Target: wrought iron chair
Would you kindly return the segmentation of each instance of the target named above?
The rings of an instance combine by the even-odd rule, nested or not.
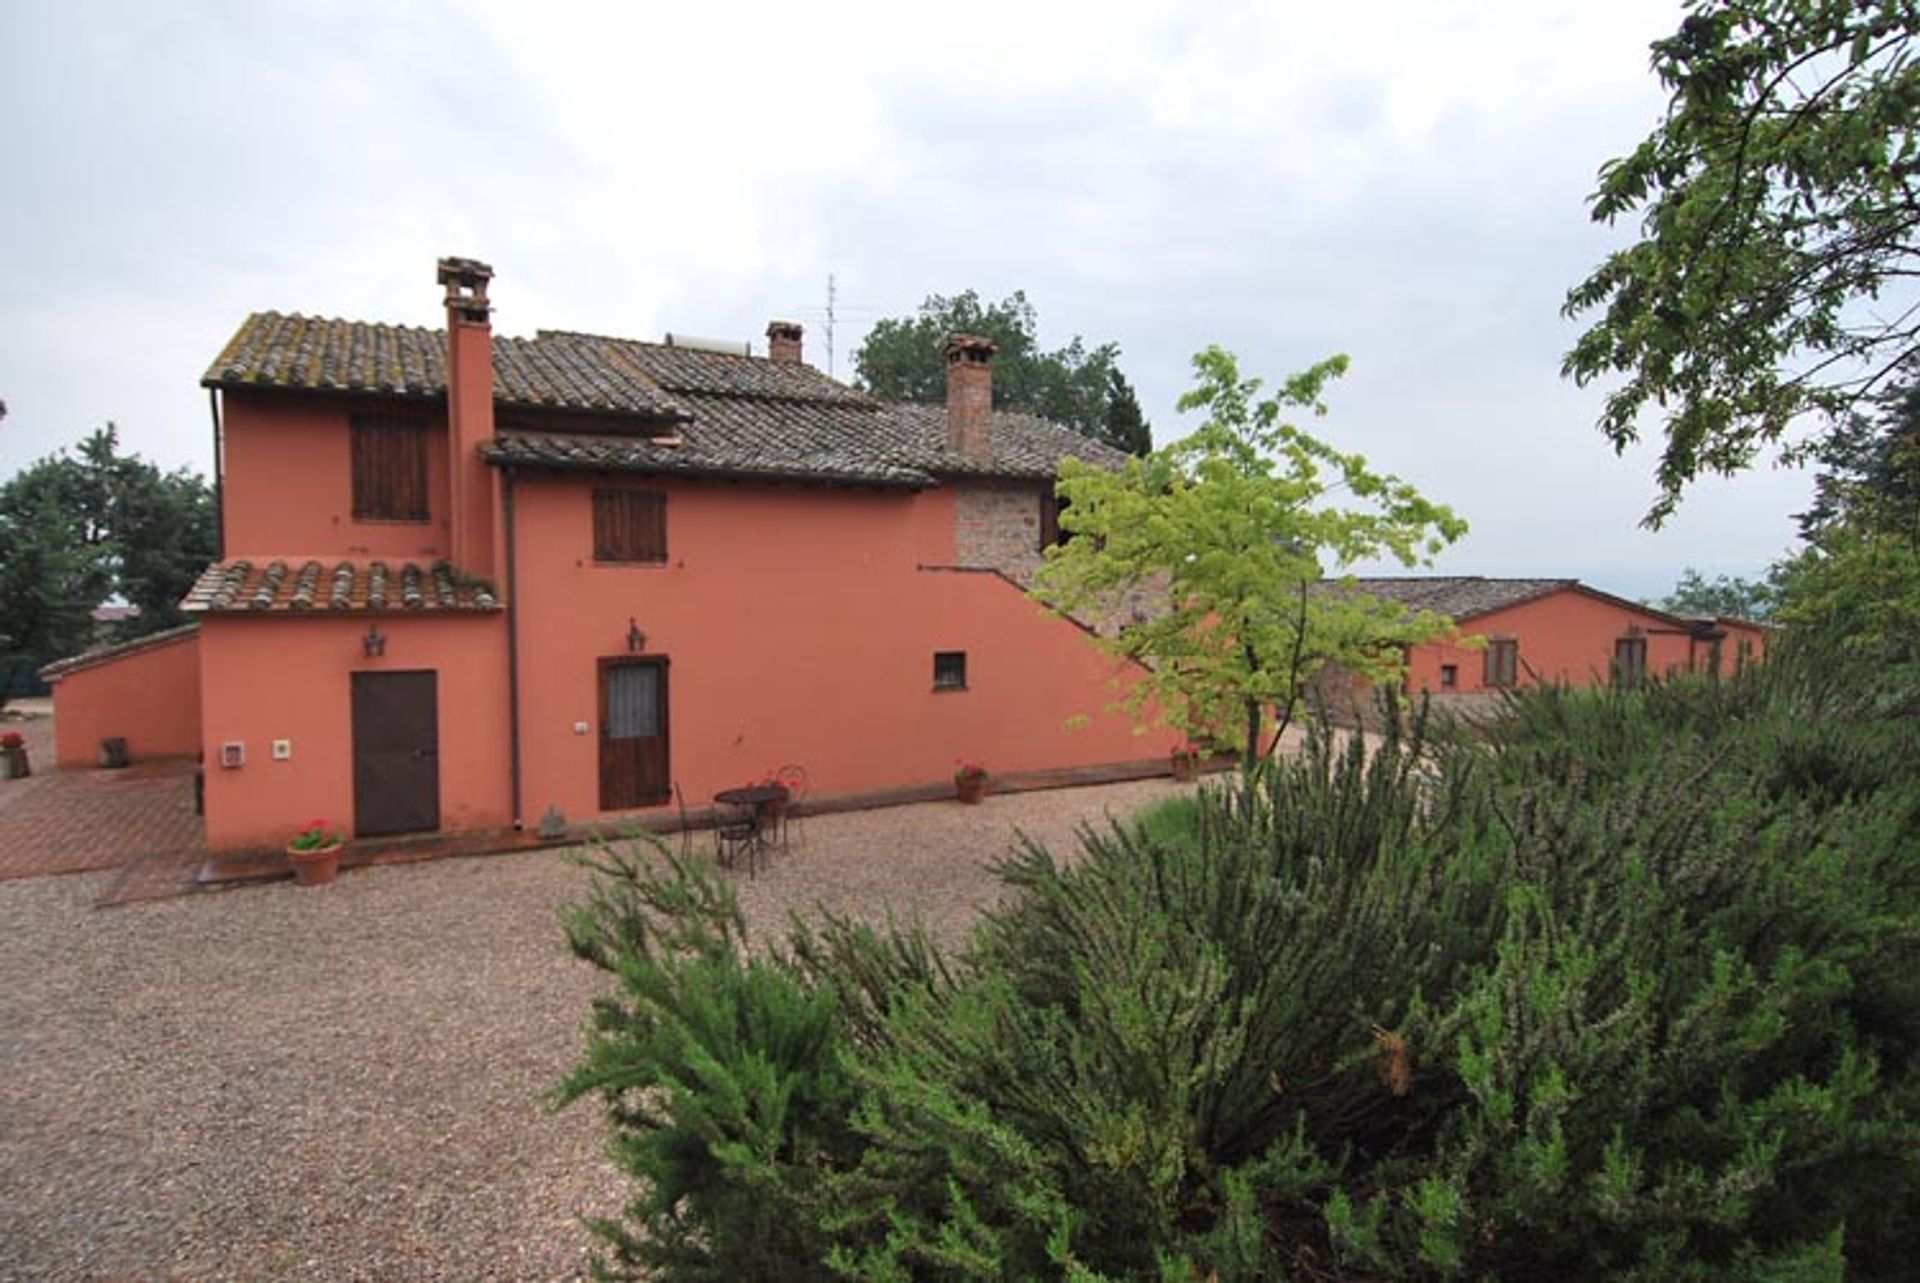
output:
[[[751,808],[716,803],[714,809],[715,822],[714,827],[717,857],[722,865],[730,869],[735,867],[742,851],[746,856],[750,880],[755,877],[762,842],[758,819]]]
[[[809,776],[805,768],[797,764],[787,764],[779,768],[774,775],[775,781],[786,789],[788,796],[777,812],[776,818],[779,830],[779,840],[783,851],[789,849],[790,840],[804,843],[804,831],[796,827],[800,817],[796,812],[809,791]]]

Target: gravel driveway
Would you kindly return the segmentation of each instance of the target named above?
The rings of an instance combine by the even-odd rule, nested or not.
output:
[[[0,884],[0,1279],[556,1279],[580,1277],[591,1246],[576,1217],[616,1212],[624,1183],[599,1155],[604,1132],[591,1104],[549,1116],[539,1101],[575,1057],[596,973],[565,952],[555,910],[582,890],[585,875],[551,852],[365,869],[320,892],[284,885],[101,911],[90,907],[107,880],[94,874]],[[806,820],[806,847],[779,858],[740,894],[755,930],[776,930],[789,912],[821,903],[843,912],[919,914],[950,940],[996,890],[982,863],[1004,853],[1015,825],[1064,853],[1077,825],[1184,789],[1154,781],[992,798],[976,809],[946,802]]]

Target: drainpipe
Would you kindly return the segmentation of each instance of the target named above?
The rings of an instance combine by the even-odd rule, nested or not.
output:
[[[506,576],[508,676],[510,727],[510,755],[512,826],[518,832],[524,828],[522,795],[521,716],[518,669],[518,653],[515,500],[515,471],[511,465],[504,468],[504,499]]]
[[[225,561],[225,533],[223,487],[223,434],[218,389],[208,388],[213,434],[214,493],[216,507],[216,560]]]

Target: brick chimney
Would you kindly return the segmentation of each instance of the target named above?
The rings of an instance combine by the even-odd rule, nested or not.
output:
[[[769,358],[777,363],[802,363],[802,340],[803,330],[800,324],[788,321],[774,320],[769,323],[766,333],[769,341]]]
[[[998,346],[988,338],[955,333],[944,346],[947,370],[948,445],[950,449],[978,462],[990,461],[993,453],[992,430],[992,360]]]
[[[473,259],[443,258],[438,263],[438,281],[446,290],[449,469],[449,559],[456,570],[490,579],[496,576],[494,472],[480,457],[479,448],[494,435],[494,380],[487,286],[493,274],[490,266]]]

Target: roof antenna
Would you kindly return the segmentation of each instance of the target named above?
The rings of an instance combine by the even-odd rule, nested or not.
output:
[[[837,284],[835,274],[830,272],[827,278],[827,299],[825,327],[829,378],[835,378],[835,333]]]

